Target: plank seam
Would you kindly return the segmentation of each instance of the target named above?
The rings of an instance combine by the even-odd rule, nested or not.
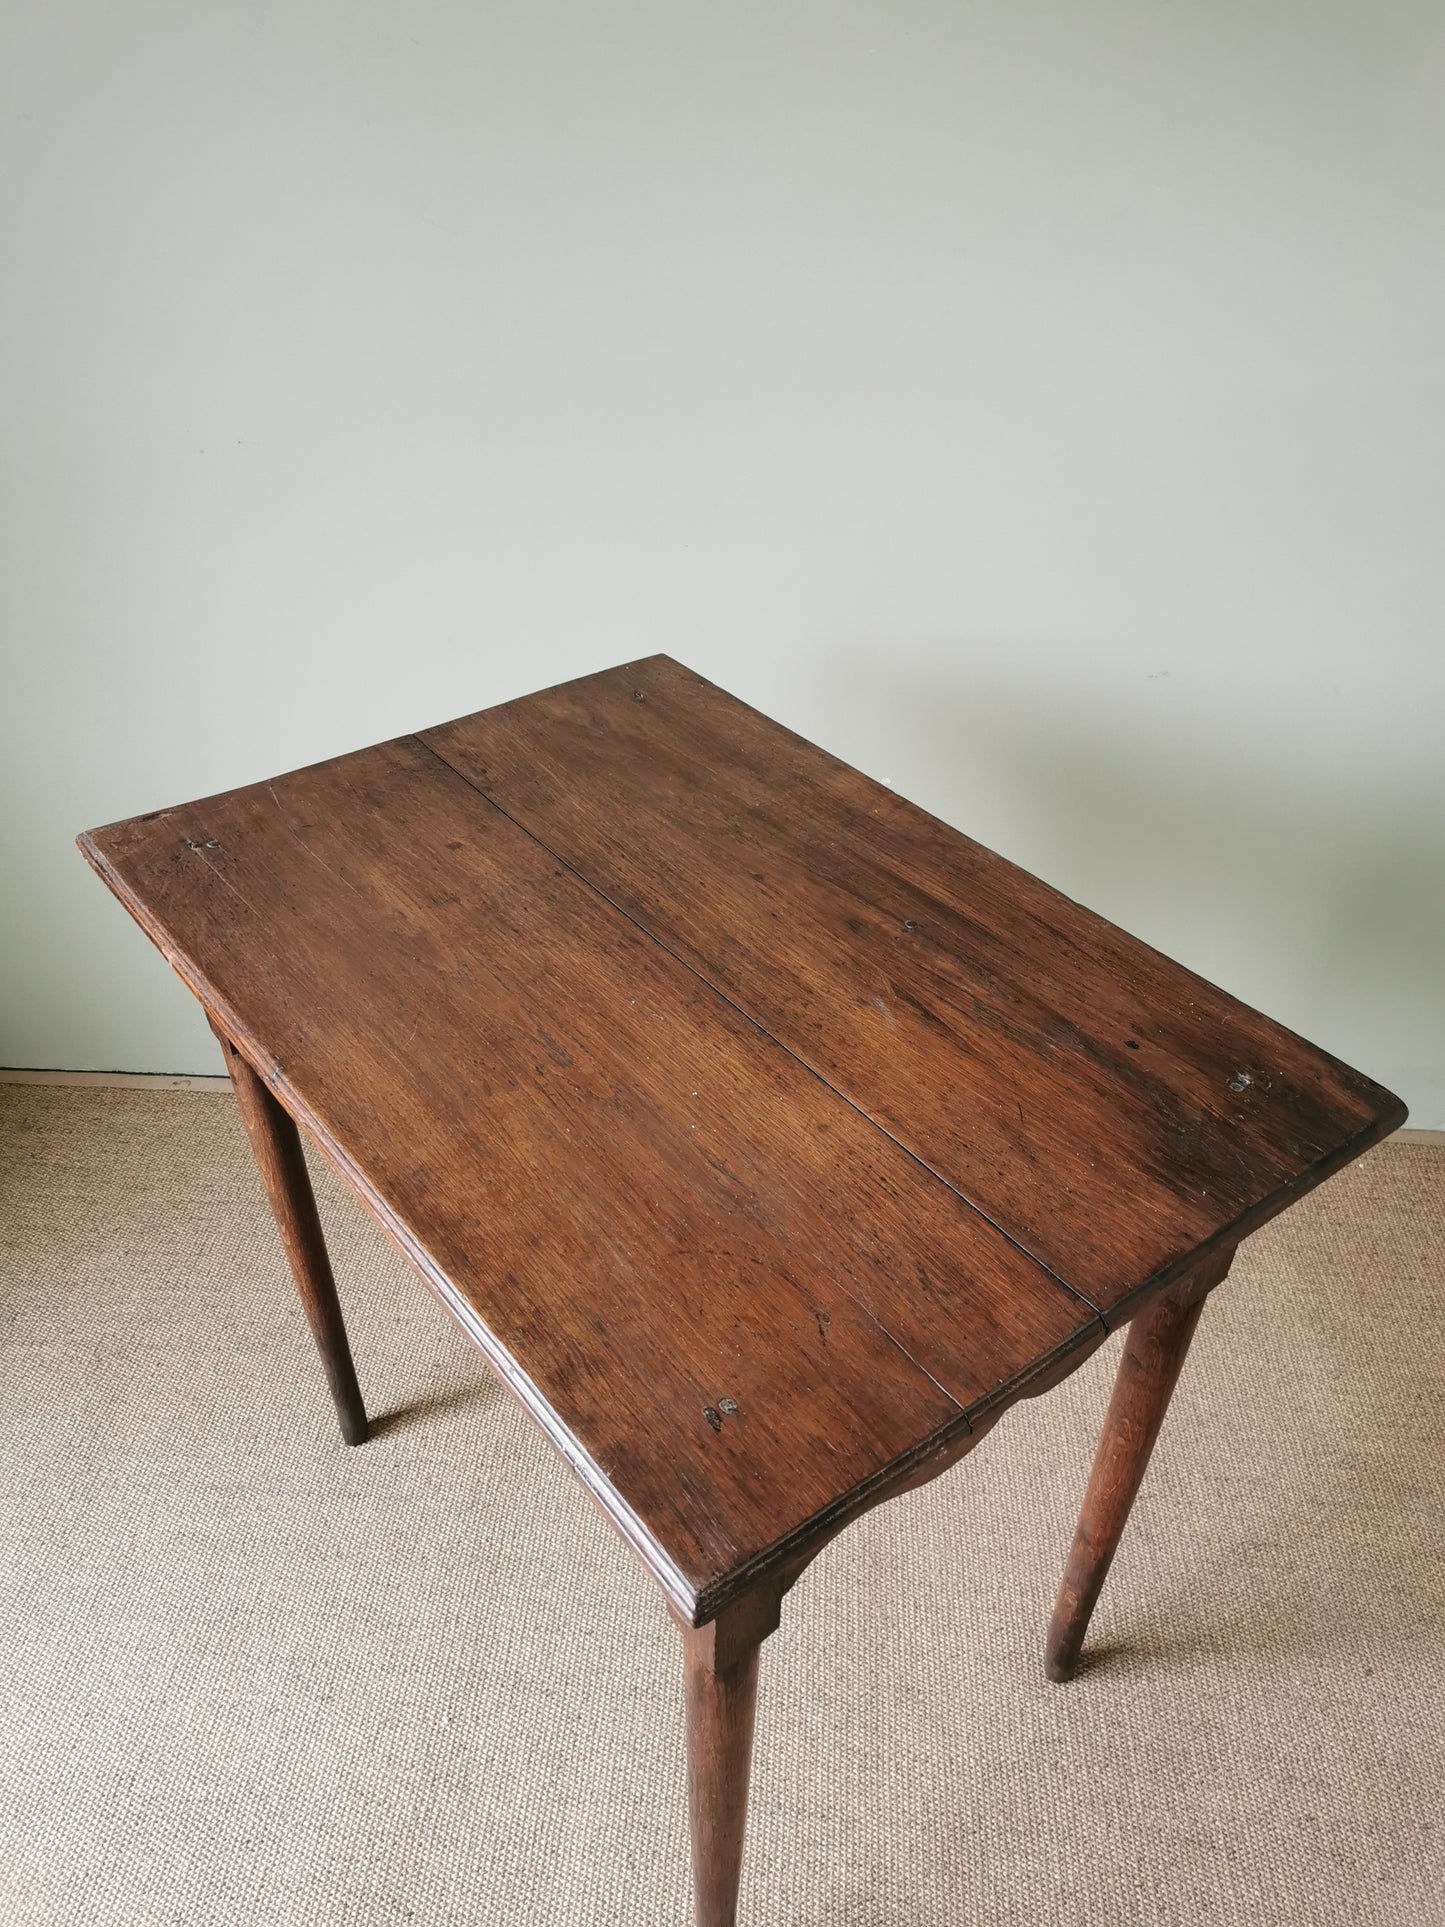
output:
[[[578,880],[659,949],[674,960],[838,1098],[993,1229],[1033,1265],[1094,1316],[1103,1319],[1102,1309],[1055,1271],[926,1160],[885,1127],[861,1105],[783,1041],[758,1018],[644,924],[586,874],[437,751],[420,733],[410,738]]]

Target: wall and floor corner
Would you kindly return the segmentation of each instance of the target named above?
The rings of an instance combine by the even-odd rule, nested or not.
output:
[[[9,9],[4,26],[3,604],[6,905],[0,1063],[190,1073],[218,1068],[200,1013],[70,847],[80,828],[267,775],[635,655],[668,650],[1402,1092],[1418,1125],[1445,1125],[1445,550],[1443,20],[1429,4],[1250,7],[730,7],[152,4],[139,11],[68,0]]]

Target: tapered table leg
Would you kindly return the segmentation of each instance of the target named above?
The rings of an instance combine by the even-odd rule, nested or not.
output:
[[[1214,1261],[1206,1277],[1192,1279],[1152,1300],[1131,1322],[1083,1506],[1049,1628],[1046,1649],[1046,1670],[1049,1678],[1061,1684],[1072,1677],[1091,1618],[1154,1448],[1208,1291],[1227,1274],[1229,1258]]]
[[[319,1350],[346,1444],[357,1445],[367,1439],[368,1424],[296,1124],[250,1065],[213,1024],[223,1050],[240,1109],[309,1324]]]
[[[742,1863],[761,1641],[778,1623],[777,1596],[770,1601],[745,1601],[703,1628],[684,1627],[689,1799],[696,1927],[735,1927]]]

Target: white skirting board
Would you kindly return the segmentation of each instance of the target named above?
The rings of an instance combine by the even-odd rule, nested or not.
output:
[[[229,1088],[230,1079],[223,1073],[211,1075],[164,1074],[10,1068],[0,1067],[0,1083],[141,1088],[154,1090],[185,1089],[217,1091]]]

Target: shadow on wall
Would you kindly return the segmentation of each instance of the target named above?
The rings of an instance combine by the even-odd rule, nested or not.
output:
[[[1372,767],[1343,767],[1336,745],[1309,742],[1305,722],[1276,757],[1175,705],[1154,724],[1136,694],[1123,690],[1116,715],[1044,690],[1033,667],[1028,693],[977,663],[1007,662],[1007,652],[959,651],[959,675],[920,665],[877,644],[830,653],[837,707],[858,716],[853,753],[866,738],[871,768],[903,793],[1225,988],[1400,1091],[1422,1125],[1445,1125],[1445,816],[1425,804],[1409,813]],[[876,760],[879,740],[897,764],[886,768]],[[888,664],[886,688],[880,692],[878,664]]]

